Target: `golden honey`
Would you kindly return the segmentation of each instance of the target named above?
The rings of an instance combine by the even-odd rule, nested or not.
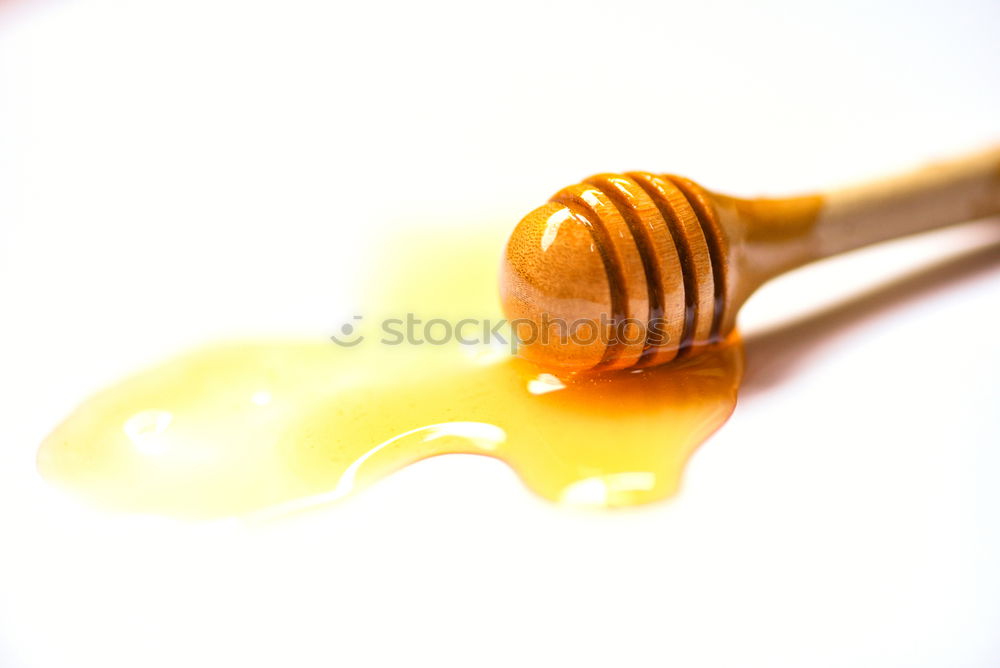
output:
[[[206,347],[140,373],[87,399],[40,445],[37,466],[48,480],[98,506],[127,511],[200,518],[290,511],[335,501],[410,463],[436,455],[466,453],[495,457],[507,463],[532,491],[555,502],[600,507],[628,506],[667,498],[677,491],[687,458],[732,414],[742,370],[742,349],[735,336],[697,356],[649,369],[559,377],[515,356],[499,340],[468,342],[479,328],[470,326],[461,341],[386,344],[385,317],[404,320],[406,312],[450,322],[500,320],[495,295],[498,245],[492,235],[448,233],[421,235],[434,243],[400,240],[396,256],[380,263],[382,292],[367,296],[372,313],[334,333],[346,346],[327,340],[237,342]],[[420,330],[439,341],[446,327],[439,323],[438,332]]]

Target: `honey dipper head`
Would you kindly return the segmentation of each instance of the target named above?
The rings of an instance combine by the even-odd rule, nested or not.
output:
[[[714,245],[714,217],[708,197],[694,184],[683,179],[636,172],[627,175],[601,174],[559,191],[549,202],[528,214],[516,227],[506,247],[501,269],[501,296],[505,314],[512,323],[522,356],[543,366],[565,371],[606,370],[655,365],[672,360],[692,347],[710,342],[717,334],[722,291],[713,269],[710,247]]]

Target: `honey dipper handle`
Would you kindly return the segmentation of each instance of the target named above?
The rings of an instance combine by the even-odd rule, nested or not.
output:
[[[824,194],[780,199],[740,199],[713,193],[712,198],[722,226],[728,233],[730,258],[726,316],[723,322],[724,331],[733,325],[737,309],[763,283],[796,267],[840,253],[883,241],[957,223],[1000,214],[1000,146],[990,150],[949,162],[933,165],[908,174]]]
[[[1000,214],[1000,146],[991,150],[946,163],[932,165],[906,175],[829,193],[825,197],[812,231],[813,247],[817,259],[882,241],[974,219]]]

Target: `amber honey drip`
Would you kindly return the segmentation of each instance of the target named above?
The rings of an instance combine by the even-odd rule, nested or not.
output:
[[[742,349],[735,337],[698,355],[658,368],[559,378],[514,356],[503,345],[381,345],[374,315],[366,314],[367,337],[358,347],[341,347],[329,342],[260,341],[210,346],[143,372],[89,398],[42,443],[38,455],[39,470],[50,481],[99,506],[127,511],[200,518],[297,508],[334,501],[420,459],[452,452],[494,456],[511,466],[530,489],[548,500],[612,508],[666,499],[677,491],[687,458],[732,414],[742,370]],[[373,314],[397,316],[405,311],[450,319],[500,317],[494,304],[498,242],[487,233],[469,237],[421,233],[435,243],[400,243],[406,254],[378,266],[394,268],[380,283],[404,288],[371,298]]]

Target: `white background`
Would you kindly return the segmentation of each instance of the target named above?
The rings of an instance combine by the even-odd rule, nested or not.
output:
[[[1000,663],[1000,423],[999,419],[1000,231],[992,222],[863,252],[777,281],[746,306],[749,375],[734,418],[695,456],[677,500],[632,511],[584,514],[540,502],[499,462],[460,455],[421,462],[337,507],[269,528],[103,517],[58,497],[39,480],[32,461],[38,442],[79,400],[139,366],[209,340],[251,333],[289,332],[322,337],[358,307],[358,276],[370,271],[375,236],[433,223],[508,227],[556,190],[593,172],[632,169],[679,172],[726,193],[773,194],[847,183],[1000,141],[1000,5],[993,2],[382,3],[68,0],[0,5],[0,666],[437,666],[994,666]]]

